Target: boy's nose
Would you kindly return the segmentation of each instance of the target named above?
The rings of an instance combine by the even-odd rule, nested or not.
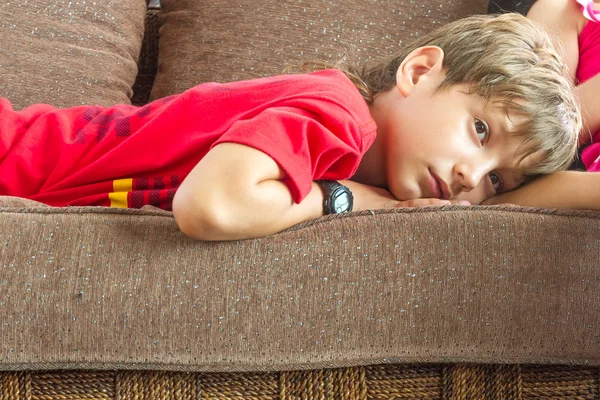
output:
[[[490,170],[489,166],[487,166],[485,162],[473,160],[475,161],[458,163],[454,166],[453,175],[453,190],[457,195],[461,192],[468,192],[474,189],[489,172]]]

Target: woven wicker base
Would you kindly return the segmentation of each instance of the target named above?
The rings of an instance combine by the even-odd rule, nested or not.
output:
[[[121,400],[178,399],[190,400],[215,398],[244,400],[301,399],[499,399],[599,399],[599,368],[589,368],[570,366],[469,365],[382,365],[376,366],[273,373],[239,373],[217,374],[147,371],[63,371],[41,372],[0,372],[0,400],[43,400],[57,399],[68,400],[117,399]]]

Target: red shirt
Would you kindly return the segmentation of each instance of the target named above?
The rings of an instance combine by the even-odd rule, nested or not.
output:
[[[108,108],[89,106],[60,109],[47,105],[34,105],[19,112],[14,111],[9,101],[0,98],[0,194],[29,198],[55,206],[90,205],[138,208],[149,204],[170,210],[176,189],[191,170],[214,145],[225,142],[235,142],[256,148],[272,157],[287,174],[285,180],[297,204],[310,192],[312,180],[321,179],[347,179],[354,174],[362,157],[374,140],[377,131],[367,105],[351,81],[339,70],[327,70],[305,75],[289,75],[223,84],[211,83],[200,85],[181,94],[158,100],[143,107],[119,105]]]

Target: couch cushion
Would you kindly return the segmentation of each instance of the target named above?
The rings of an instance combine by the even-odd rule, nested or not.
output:
[[[0,370],[81,368],[88,369],[148,369],[186,371],[267,371],[409,362],[444,362],[555,363],[600,365],[600,258],[600,212],[542,210],[504,206],[458,206],[405,209],[322,217],[276,235],[248,241],[205,243],[186,238],[178,229],[171,214],[164,211],[96,208],[34,208],[0,207]]]
[[[10,99],[17,110],[34,103],[48,103],[62,107],[84,104],[108,105],[118,103],[128,103],[137,71],[137,64],[144,28],[146,0],[108,0],[91,2],[64,0],[17,0],[0,3],[0,44],[0,96]]]
[[[286,67],[302,65],[304,61],[337,61],[350,46],[358,60],[362,61],[387,55],[396,50],[399,45],[452,20],[472,14],[485,14],[487,2],[483,0],[472,0],[413,2],[362,0],[343,1],[313,0],[305,2],[261,0],[214,0],[210,1],[184,0],[162,0],[159,69],[152,95],[154,99],[182,91],[201,82],[238,80],[282,73]]]

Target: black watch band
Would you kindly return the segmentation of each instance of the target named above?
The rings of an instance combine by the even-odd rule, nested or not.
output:
[[[325,215],[351,212],[353,208],[353,196],[349,188],[336,181],[330,180],[317,180],[316,182],[322,190],[324,195],[323,209]]]

